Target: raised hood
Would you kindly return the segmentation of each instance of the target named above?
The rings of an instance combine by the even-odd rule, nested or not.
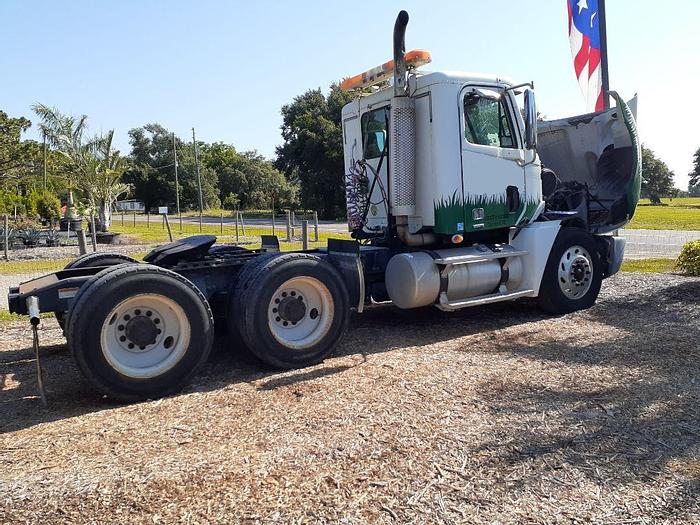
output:
[[[592,233],[608,233],[626,224],[633,216],[640,196],[641,176],[641,149],[635,121],[637,98],[625,103],[616,92],[611,92],[617,106],[603,112],[538,123],[538,141],[537,150],[544,167],[553,170],[558,180],[557,185],[551,184],[552,191],[545,195],[548,209],[554,211],[578,211],[577,217]]]

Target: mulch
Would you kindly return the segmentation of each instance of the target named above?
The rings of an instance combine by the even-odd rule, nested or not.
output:
[[[17,322],[0,325],[0,523],[509,523],[700,523],[700,279],[663,274],[620,274],[605,282],[598,304],[586,311],[560,317],[545,317],[530,300],[447,313],[428,308],[409,312],[381,306],[355,317],[337,355],[312,368],[283,372],[268,369],[222,338],[210,363],[184,393],[169,398],[124,406],[99,397],[81,380],[54,320],[44,320],[41,336],[49,406],[43,409],[37,399],[29,328]]]

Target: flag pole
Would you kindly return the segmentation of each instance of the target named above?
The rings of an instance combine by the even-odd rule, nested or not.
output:
[[[604,108],[606,110],[610,108],[609,85],[608,62],[607,36],[606,23],[606,17],[605,0],[598,0],[598,11],[600,32],[602,85]]]

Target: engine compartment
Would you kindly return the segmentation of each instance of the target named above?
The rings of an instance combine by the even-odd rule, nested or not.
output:
[[[603,112],[539,123],[537,150],[544,167],[555,173],[555,180],[550,173],[545,173],[543,179],[543,193],[547,212],[577,212],[572,219],[593,233],[602,234],[611,232],[621,227],[632,218],[640,195],[641,179],[641,146],[638,138],[635,120],[637,97],[626,103],[614,92],[610,92],[618,106]]]

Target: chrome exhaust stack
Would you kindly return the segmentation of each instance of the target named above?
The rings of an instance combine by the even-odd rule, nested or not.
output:
[[[436,239],[434,233],[410,233],[409,228],[409,217],[414,216],[416,212],[416,164],[415,160],[416,138],[416,117],[415,102],[408,93],[407,70],[405,55],[405,33],[409,18],[408,12],[401,10],[396,19],[393,33],[394,89],[394,96],[391,100],[389,123],[389,184],[391,213],[396,219],[397,234],[402,242],[408,246],[422,246],[434,243]]]

